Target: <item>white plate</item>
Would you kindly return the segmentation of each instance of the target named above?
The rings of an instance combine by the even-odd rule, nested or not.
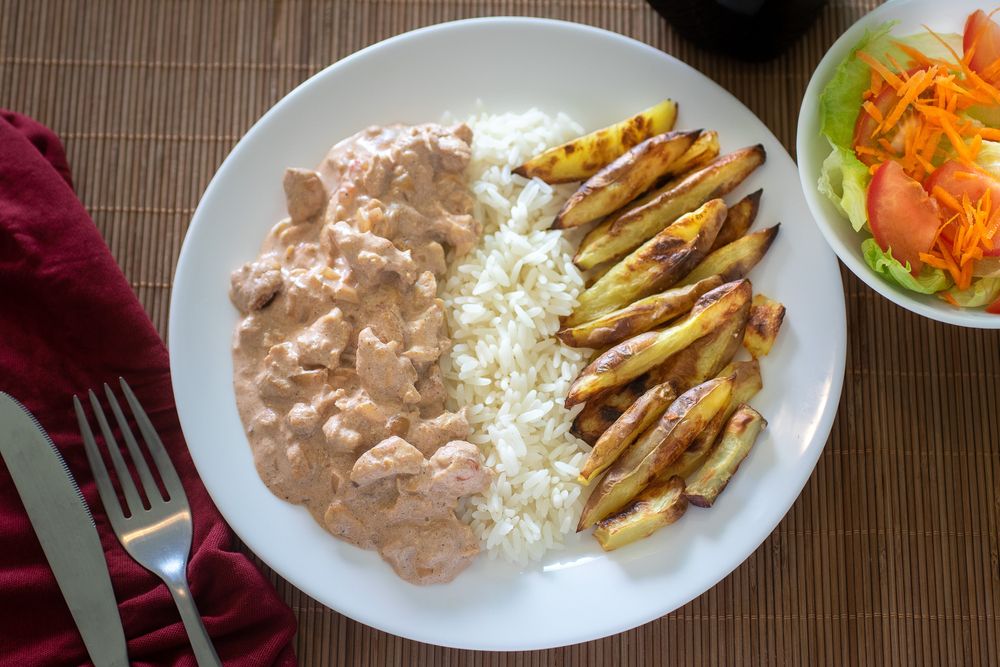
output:
[[[902,36],[922,32],[924,23],[939,32],[961,33],[968,13],[987,6],[978,0],[894,0],[877,8],[858,21],[833,44],[815,70],[803,98],[797,130],[797,152],[801,184],[813,217],[830,246],[853,273],[878,293],[905,309],[937,321],[973,328],[1000,328],[1000,317],[980,309],[965,309],[955,308],[933,295],[924,295],[904,289],[888,282],[872,271],[863,258],[860,246],[869,233],[855,233],[849,222],[817,188],[822,164],[831,151],[828,141],[819,133],[819,96],[838,66],[864,35],[865,30],[889,21],[897,21],[892,34]]]
[[[197,468],[220,510],[244,542],[283,577],[319,601],[359,621],[407,638],[453,647],[505,650],[534,649],[576,643],[623,631],[670,612],[710,588],[742,562],[767,537],[800,493],[828,437],[841,391],[845,359],[845,308],[837,263],[812,223],[797,184],[795,165],[768,129],[732,96],[688,66],[652,48],[616,34],[574,24],[544,20],[500,18],[449,23],[402,35],[350,56],[308,80],[271,109],[238,144],[210,184],[194,216],[180,256],[172,299],[169,335],[174,388],[182,425]],[[315,166],[331,144],[372,123],[435,121],[448,109],[461,115],[472,110],[478,97],[493,110],[524,110],[534,105],[551,112],[564,110],[590,129],[613,122],[670,95],[680,101],[679,127],[717,128],[725,150],[761,142],[769,153],[766,165],[737,194],[765,187],[757,227],[784,221],[775,245],[752,277],[758,290],[786,303],[789,314],[775,350],[762,366],[766,388],[753,402],[771,424],[713,510],[692,509],[674,526],[619,552],[604,555],[589,535],[571,538],[568,548],[526,571],[483,557],[448,586],[417,587],[399,580],[378,557],[330,537],[304,509],[273,497],[258,478],[237,412],[231,381],[230,340],[238,315],[227,299],[228,273],[254,256],[265,233],[284,213],[281,180],[285,166]]]

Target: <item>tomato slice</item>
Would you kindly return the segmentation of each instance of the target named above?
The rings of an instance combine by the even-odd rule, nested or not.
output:
[[[992,314],[996,314],[1000,315],[1000,297],[996,300],[985,308],[986,312],[988,312]]]
[[[869,223],[876,241],[884,251],[891,249],[894,257],[905,266],[909,261],[912,274],[918,275],[923,265],[918,253],[930,251],[940,222],[937,204],[926,193],[920,183],[906,175],[901,165],[894,161],[887,161],[877,168],[868,189],[866,205]]]
[[[949,160],[941,165],[925,179],[924,187],[931,195],[936,185],[961,202],[966,195],[972,203],[977,203],[987,190],[990,190],[990,198],[993,211],[990,217],[992,222],[1000,213],[1000,182],[990,174],[977,167],[964,164],[955,160]],[[992,250],[985,251],[983,255],[996,257],[1000,255],[1000,247],[994,246]],[[941,236],[950,242],[952,238],[946,229]]]
[[[1000,74],[996,71],[991,73],[987,71],[1000,56],[1000,26],[994,21],[982,10],[975,10],[967,19],[963,36],[963,49],[967,54],[975,41],[975,51],[969,64],[970,68],[992,83],[1000,82]]]
[[[854,147],[862,146],[875,149],[885,150],[878,142],[879,137],[887,140],[893,148],[893,154],[902,155],[904,151],[906,133],[910,130],[915,112],[912,107],[907,107],[898,121],[891,127],[884,130],[878,138],[871,135],[879,124],[862,106],[856,121],[852,143]],[[883,118],[889,115],[898,103],[900,98],[892,86],[885,84],[882,89],[872,102]],[[882,161],[875,156],[859,152],[857,156],[867,167]],[[914,68],[906,72],[910,77],[922,68]]]
[[[870,148],[881,148],[877,142],[877,138],[872,136],[878,123],[865,109],[861,107],[855,126],[852,142],[853,147],[864,146]],[[899,99],[894,88],[886,84],[881,92],[872,101],[883,117],[887,116],[897,104]],[[869,167],[878,161],[875,156],[862,153],[858,153],[857,158]],[[903,126],[902,121],[896,127]]]

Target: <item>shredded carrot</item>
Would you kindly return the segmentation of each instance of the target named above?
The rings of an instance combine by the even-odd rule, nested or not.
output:
[[[958,213],[962,213],[963,209],[961,205],[951,194],[946,191],[939,185],[935,185],[932,191],[933,196],[940,202]]]
[[[952,294],[948,291],[944,291],[939,293],[941,299],[947,302],[958,309],[960,306]]]
[[[974,163],[985,141],[1000,141],[1000,128],[986,127],[964,115],[968,108],[979,105],[1000,105],[1000,58],[975,72],[970,64],[983,31],[975,35],[969,48],[960,55],[939,35],[925,26],[928,33],[946,49],[952,59],[931,57],[910,45],[893,41],[898,52],[881,54],[859,51],[855,56],[869,67],[869,85],[862,95],[861,113],[865,116],[865,133],[857,137],[856,153],[873,174],[885,161],[896,161],[911,178],[922,181],[946,160],[957,160],[969,169],[952,172],[951,178],[957,181],[991,178]],[[975,202],[966,195],[960,198],[936,184],[929,196],[936,204],[939,220],[930,248],[917,256],[926,265],[948,272],[958,288],[963,289],[971,284],[975,265],[994,249],[994,239],[1000,247],[1000,201],[991,201],[991,187]],[[948,294],[946,300],[957,305]]]
[[[862,51],[858,51],[856,55],[858,59],[867,64],[876,72],[888,83],[898,90],[904,84],[896,74],[892,72],[876,59]]]
[[[870,101],[864,101],[863,107],[873,119],[877,122],[881,124],[884,118],[882,114],[876,106]]]

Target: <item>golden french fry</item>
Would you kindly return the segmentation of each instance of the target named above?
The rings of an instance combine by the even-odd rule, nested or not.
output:
[[[725,284],[708,292],[699,298],[689,316],[677,324],[658,331],[647,332],[626,341],[610,349],[585,368],[572,384],[565,400],[565,406],[570,407],[630,382],[708,333],[720,327],[730,318],[748,305],[752,296],[750,281],[742,280]]]
[[[590,444],[594,444],[599,438],[634,401],[653,385],[669,381],[682,392],[718,374],[736,353],[743,338],[749,311],[749,302],[730,319],[716,330],[699,339],[644,375],[608,394],[589,400],[574,422],[572,432]]]
[[[639,300],[625,307],[586,323],[574,327],[561,329],[556,335],[569,346],[597,349],[606,348],[688,312],[700,296],[722,284],[722,280],[715,275],[698,283],[678,289],[670,289]]]
[[[648,486],[629,504],[619,513],[600,521],[595,527],[594,536],[606,552],[617,549],[649,536],[657,530],[678,520],[686,512],[687,502],[683,495],[685,486],[683,479],[675,476],[664,481],[655,481]]]
[[[743,344],[754,358],[765,356],[769,353],[777,337],[785,315],[785,309],[784,305],[761,294],[757,294],[753,298]],[[699,282],[691,287],[703,284]]]
[[[727,216],[713,244],[711,252],[736,240],[746,234],[755,219],[759,209],[759,204],[762,193],[762,188],[745,197],[728,209]]]
[[[719,155],[720,147],[718,137],[718,133],[712,130],[703,130],[695,140],[691,147],[672,165],[665,176],[669,178],[679,177],[708,163]]]
[[[582,269],[589,269],[608,261],[622,257],[672,223],[685,213],[698,207],[708,200],[722,196],[736,187],[765,160],[766,154],[762,146],[758,145],[716,158],[704,166],[676,181],[671,182],[601,223],[586,235],[573,261]]]
[[[720,377],[731,376],[734,382],[733,389],[728,406],[719,412],[683,453],[661,473],[658,479],[662,481],[676,475],[685,479],[701,467],[713,449],[719,434],[739,405],[748,401],[759,392],[763,385],[757,360],[733,363],[720,373]]]
[[[599,219],[617,210],[651,187],[692,144],[698,132],[670,132],[652,137],[637,145],[592,176],[565,202],[552,224],[552,229],[562,229],[580,226]]]
[[[778,233],[780,227],[780,223],[768,228],[742,237],[711,253],[678,284],[684,285],[693,284],[711,275],[719,275],[725,281],[735,280],[746,276],[749,272],[763,257],[769,249]]]
[[[578,532],[617,512],[646,487],[649,482],[678,457],[719,410],[723,409],[729,400],[733,383],[730,378],[717,378],[703,383],[683,394],[668,408],[657,424],[649,429],[619,457],[596,486],[586,502],[577,528]]]
[[[585,180],[636,145],[649,138],[672,130],[676,119],[677,105],[673,100],[667,99],[631,117],[548,150],[529,160],[514,170],[516,174],[529,178],[536,177],[548,183],[561,183]]]
[[[711,507],[719,495],[725,488],[753,446],[760,432],[767,424],[766,420],[755,410],[744,403],[739,406],[727,423],[720,440],[702,467],[697,471],[683,494],[690,503],[700,507]]]
[[[572,328],[616,311],[641,298],[670,287],[703,260],[725,218],[727,208],[721,199],[714,199],[707,202],[698,209],[683,216],[615,265],[591,286],[579,295],[577,307],[563,323],[564,328]]]
[[[624,450],[642,433],[658,420],[677,396],[672,386],[668,382],[653,387],[634,402],[599,439],[590,453],[580,473],[579,480],[581,484],[588,484],[611,465]]]

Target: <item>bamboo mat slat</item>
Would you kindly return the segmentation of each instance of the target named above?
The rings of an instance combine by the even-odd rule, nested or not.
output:
[[[263,568],[298,616],[297,652],[303,666],[372,666],[711,665],[994,665],[1000,663],[1000,540],[998,534],[1000,463],[1000,334],[938,325],[907,313],[872,292],[845,270],[849,347],[843,397],[830,440],[807,487],[779,527],[747,561],[716,587],[672,614],[621,635],[557,650],[501,654],[463,652],[410,642],[367,628],[326,608]],[[0,105],[29,114],[59,132],[67,147],[79,194],[157,327],[165,334],[173,271],[188,222],[209,179],[237,140],[264,111],[310,74],[364,46],[407,30],[447,20],[486,15],[539,15],[591,24],[632,36],[681,58],[726,87],[753,110],[791,150],[800,98],[813,68],[836,37],[877,2],[873,0],[831,0],[813,29],[783,57],[763,65],[746,65],[716,56],[685,43],[641,0],[416,0],[152,1],[0,0]]]

